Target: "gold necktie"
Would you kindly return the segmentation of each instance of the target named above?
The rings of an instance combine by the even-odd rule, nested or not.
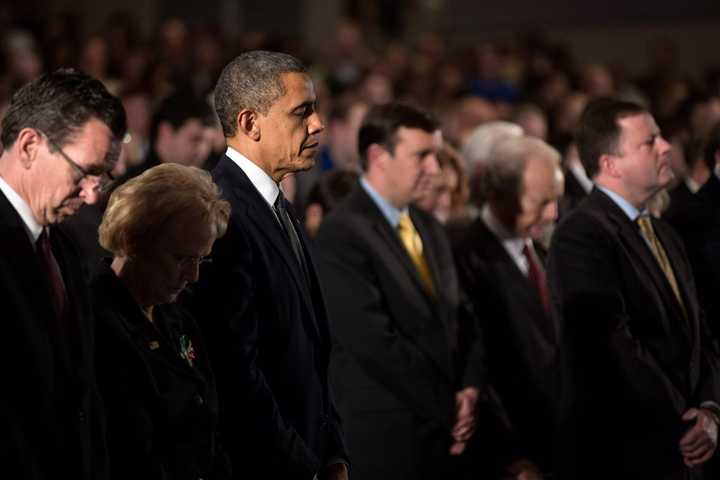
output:
[[[423,246],[422,241],[413,224],[408,213],[401,214],[398,226],[398,231],[400,238],[417,269],[423,283],[429,293],[434,294],[434,289],[431,274],[426,260],[423,254]]]
[[[637,221],[640,227],[641,232],[651,249],[660,267],[664,273],[684,312],[685,308],[678,286],[673,270],[666,253],[662,245],[656,236],[649,216],[645,215],[638,217]]]

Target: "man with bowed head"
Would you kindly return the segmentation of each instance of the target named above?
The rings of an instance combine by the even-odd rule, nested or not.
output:
[[[563,390],[560,408],[558,477],[571,479],[632,478],[675,479],[702,478],[703,465],[710,459],[716,449],[720,374],[717,346],[712,342],[699,306],[690,266],[679,236],[665,223],[647,214],[647,201],[671,181],[670,149],[651,114],[638,104],[603,97],[586,106],[575,135],[580,158],[594,185],[589,197],[560,223],[554,235],[549,254],[548,276],[553,305],[562,335]]]
[[[303,230],[277,184],[288,174],[312,168],[323,127],[316,109],[317,101],[314,88],[303,64],[288,54],[253,50],[238,57],[224,68],[215,90],[215,105],[229,147],[211,174],[233,209],[225,236],[213,245],[212,262],[201,272],[193,307],[206,339],[217,378],[221,432],[237,478],[347,479],[348,458],[327,375],[330,350],[328,323],[322,295]]]
[[[553,458],[552,439],[559,384],[558,363],[558,331],[552,320],[544,265],[545,251],[539,242],[557,218],[558,202],[564,188],[559,153],[540,139],[528,137],[508,137],[496,142],[483,168],[482,195],[485,201],[479,216],[467,229],[455,252],[461,288],[477,315],[482,338],[485,345],[487,370],[498,399],[493,405],[498,418],[510,420],[499,423],[492,447],[497,451],[496,466],[519,478],[540,478],[541,474],[551,474]],[[507,441],[497,441],[498,435]]]
[[[94,480],[107,478],[107,461],[104,444],[103,419],[94,373],[94,330],[88,297],[80,269],[80,259],[66,236],[55,227],[64,219],[72,215],[85,203],[97,202],[99,190],[109,181],[108,173],[116,162],[126,127],[125,113],[119,100],[107,92],[99,81],[73,70],[60,70],[43,76],[15,92],[2,123],[2,155],[0,159],[0,243],[4,252],[0,259],[0,296],[4,344],[0,351],[0,372],[4,386],[0,409],[0,455],[4,477],[37,480],[60,478]]]

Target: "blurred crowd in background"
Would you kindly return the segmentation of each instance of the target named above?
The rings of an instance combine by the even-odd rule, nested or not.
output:
[[[259,48],[289,52],[310,65],[326,127],[324,147],[315,170],[283,185],[303,213],[309,196],[321,173],[333,170],[359,172],[355,133],[368,106],[397,100],[414,102],[433,111],[440,118],[446,145],[443,174],[438,177],[437,195],[426,201],[442,220],[465,215],[469,196],[474,195],[473,179],[489,148],[482,135],[495,135],[492,127],[485,133],[474,131],[480,126],[505,121],[519,125],[526,134],[544,139],[562,153],[565,172],[577,173],[582,180],[581,168],[571,144],[573,127],[589,98],[614,94],[649,106],[664,135],[673,144],[673,165],[679,182],[695,190],[710,173],[701,158],[703,137],[720,117],[720,65],[708,65],[702,73],[682,71],[672,40],[660,39],[648,47],[649,58],[637,60],[650,66],[640,75],[631,75],[627,65],[597,63],[591,58],[574,58],[568,45],[553,44],[540,34],[510,35],[500,40],[453,47],[440,36],[428,32],[409,44],[390,41],[381,48],[368,48],[364,26],[353,20],[340,21],[321,48],[313,52],[294,39],[255,32],[242,33],[236,38],[226,38],[211,26],[193,25],[175,18],[162,21],[148,38],[140,33],[132,15],[118,11],[98,32],[83,35],[77,30],[78,18],[74,13],[29,19],[5,15],[0,70],[0,110],[4,109],[13,91],[42,73],[63,66],[74,66],[103,81],[109,90],[121,98],[127,112],[129,129],[122,160],[116,168],[115,175],[144,162],[158,133],[158,124],[169,120],[174,128],[174,148],[167,152],[179,163],[211,167],[226,145],[210,104],[213,86],[223,66],[242,51]],[[163,100],[173,95],[191,103],[194,98],[209,104],[192,127],[183,129],[184,119],[160,118],[157,114]],[[335,174],[317,188],[331,194],[344,175]],[[316,228],[317,210],[310,209],[309,230]],[[667,198],[659,199],[658,210],[667,208]]]

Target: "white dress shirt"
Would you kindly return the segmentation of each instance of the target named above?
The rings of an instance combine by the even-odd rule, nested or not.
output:
[[[488,228],[500,241],[503,247],[523,274],[528,277],[529,271],[529,267],[528,262],[523,252],[523,248],[527,245],[532,250],[531,240],[517,237],[512,234],[497,218],[492,211],[490,207],[486,203],[482,208],[480,215],[483,221]]]
[[[36,220],[29,205],[18,195],[2,177],[0,177],[0,190],[5,196],[22,219],[29,238],[34,248],[37,240],[42,232],[43,228]]]

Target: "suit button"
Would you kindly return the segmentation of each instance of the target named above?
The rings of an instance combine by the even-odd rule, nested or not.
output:
[[[78,412],[78,418],[81,423],[84,423],[85,421],[85,413],[81,408]]]

